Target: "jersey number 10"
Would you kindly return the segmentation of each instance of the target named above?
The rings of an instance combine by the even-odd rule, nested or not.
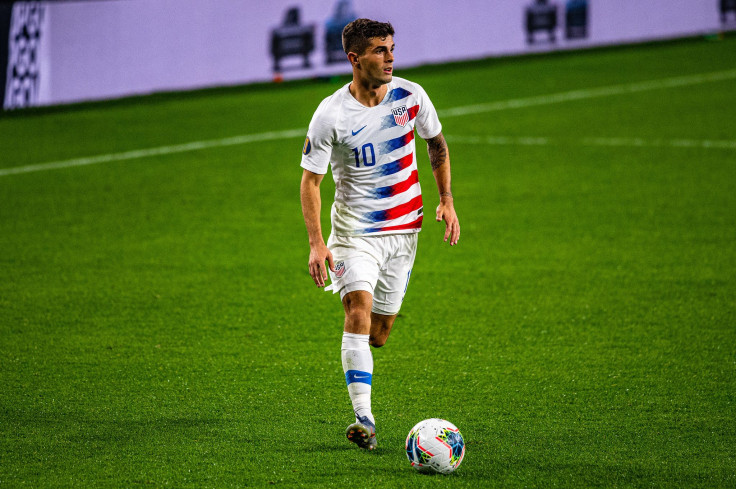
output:
[[[353,148],[352,150],[355,160],[357,169],[361,166],[361,162],[360,157],[362,152],[362,158],[363,166],[375,166],[375,152],[372,143],[368,143],[364,145],[363,144],[360,154],[358,148]]]

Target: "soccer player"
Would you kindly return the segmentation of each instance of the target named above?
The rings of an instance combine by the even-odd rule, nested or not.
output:
[[[317,287],[325,287],[328,267],[333,293],[340,293],[345,315],[342,349],[342,364],[356,419],[347,429],[347,439],[370,451],[376,447],[375,420],[371,411],[371,390],[373,371],[372,347],[381,347],[386,343],[409,283],[423,216],[423,207],[415,154],[414,129],[425,140],[440,199],[436,212],[436,221],[445,221],[444,241],[456,245],[461,232],[453,202],[449,153],[435,109],[421,85],[393,76],[394,29],[390,24],[359,18],[346,26],[342,34],[343,46],[353,70],[353,80],[322,101],[311,119],[302,157],[301,204],[310,244],[309,272]],[[321,205],[320,184],[330,164],[337,189],[331,211],[332,230],[326,245],[323,238],[320,221]]]

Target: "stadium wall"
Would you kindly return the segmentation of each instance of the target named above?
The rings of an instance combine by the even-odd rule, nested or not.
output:
[[[736,0],[493,0],[460,0],[449,2],[434,0],[273,0],[269,1],[221,0],[88,0],[84,1],[5,2],[0,13],[0,63],[8,65],[3,77],[5,109],[122,97],[137,94],[339,74],[351,71],[341,52],[339,33],[345,24],[358,16],[390,21],[396,29],[396,69],[430,63],[648,41],[712,33],[736,28]]]

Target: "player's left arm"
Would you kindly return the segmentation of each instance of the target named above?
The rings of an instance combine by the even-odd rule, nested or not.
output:
[[[454,206],[453,197],[451,189],[451,181],[450,160],[448,146],[442,133],[441,132],[436,136],[427,140],[427,147],[430,161],[440,196],[440,202],[436,210],[436,220],[439,222],[444,220],[446,224],[446,228],[444,236],[444,241],[449,241],[451,246],[457,244],[460,236],[460,228],[459,221]]]

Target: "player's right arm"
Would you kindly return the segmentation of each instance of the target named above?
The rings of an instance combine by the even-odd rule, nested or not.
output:
[[[302,153],[301,165],[303,172],[300,191],[302,210],[308,234],[310,247],[309,266],[309,272],[315,284],[319,287],[324,287],[328,276],[325,262],[329,262],[329,268],[334,271],[333,257],[326,245],[323,238],[320,219],[321,207],[320,184],[329,167],[335,138],[335,127],[334,112],[331,108],[331,102],[334,96],[330,96],[321,102],[311,120]]]
[[[302,210],[308,234],[310,247],[309,266],[309,272],[313,280],[318,287],[324,287],[328,275],[325,262],[328,262],[330,270],[334,271],[334,263],[332,254],[325,244],[322,233],[320,216],[321,212],[321,204],[320,185],[324,175],[315,173],[305,169],[301,180],[300,193]]]

